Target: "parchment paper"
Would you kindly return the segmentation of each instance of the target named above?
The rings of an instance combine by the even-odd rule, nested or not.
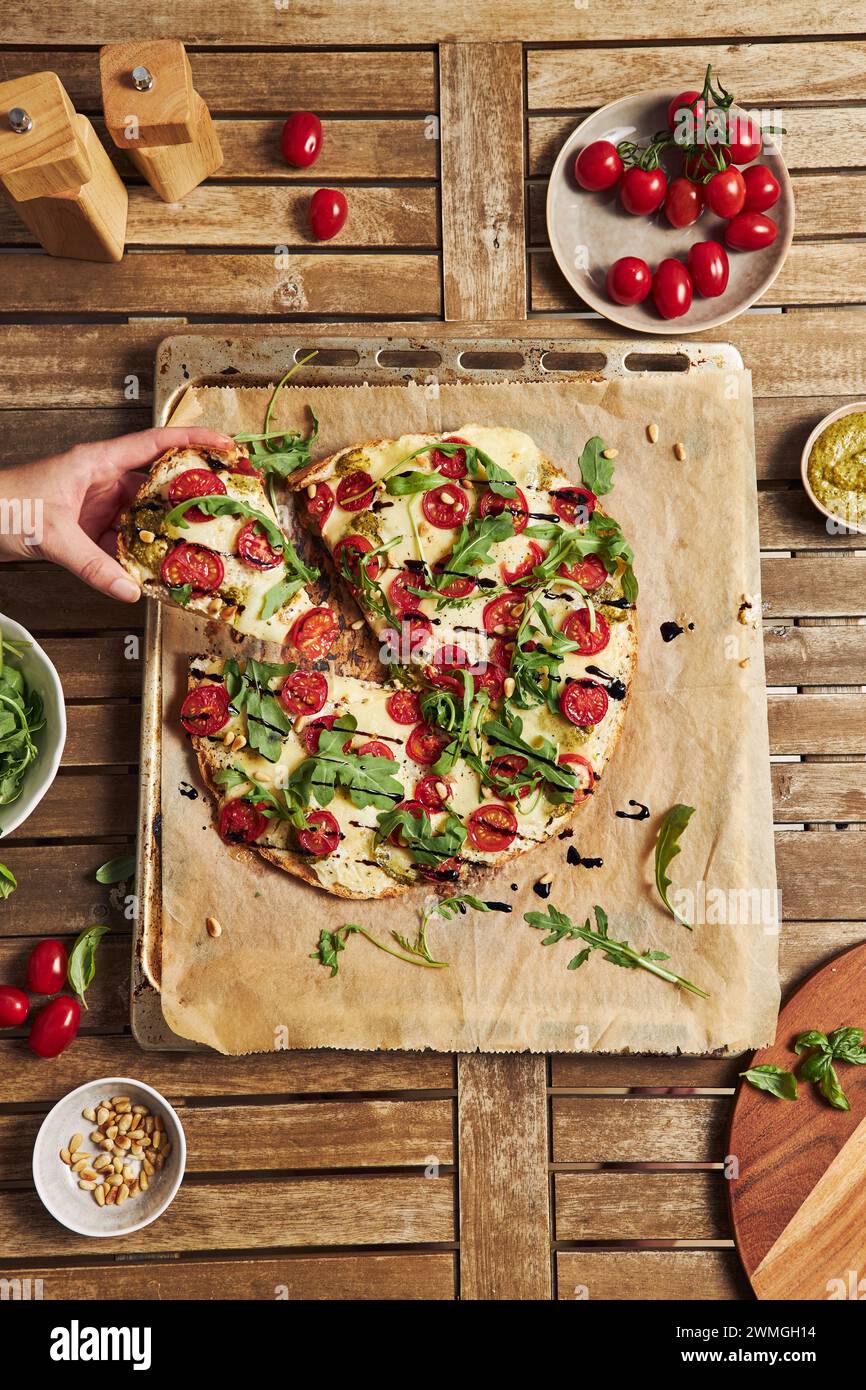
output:
[[[574,839],[553,841],[480,880],[479,896],[510,903],[512,913],[473,914],[431,927],[433,952],[450,967],[436,972],[399,963],[357,937],[351,938],[335,979],[311,956],[321,927],[359,921],[385,940],[391,927],[413,936],[427,891],[422,887],[396,900],[346,903],[286,875],[249,852],[219,842],[204,791],[195,802],[179,793],[181,782],[201,787],[193,756],[179,731],[177,713],[185,687],[185,656],[203,646],[189,615],[166,611],[163,682],[163,1010],[174,1031],[227,1052],[327,1046],[364,1049],[700,1052],[761,1046],[773,1036],[779,997],[774,865],[764,665],[759,618],[759,562],[750,375],[711,372],[596,383],[306,388],[284,393],[279,423],[306,429],[310,405],[322,423],[315,456],[380,437],[480,423],[525,429],[552,460],[578,479],[577,455],[594,433],[619,450],[615,489],[606,502],[634,545],[640,587],[638,672],[623,736],[600,785],[574,822]],[[545,907],[532,887],[546,873],[554,874],[550,901],[581,922],[598,902],[609,914],[612,937],[668,953],[670,967],[710,993],[705,1002],[639,971],[614,967],[596,952],[579,971],[566,969],[580,943],[542,947],[542,934],[523,923],[524,912]],[[675,885],[694,893],[694,932],[681,927],[661,906],[653,883],[653,850],[661,817],[677,801],[697,807],[671,871]],[[201,421],[230,432],[260,428],[269,390],[191,389],[180,404],[173,423]],[[603,867],[570,867],[565,860],[570,844]],[[632,798],[651,808],[644,821],[619,818]],[[659,626],[674,619],[687,630],[673,641],[663,641]],[[211,940],[204,926],[208,914],[219,918],[223,935]],[[646,425],[659,424],[659,442],[648,442]],[[686,447],[684,463],[673,455],[676,440]]]

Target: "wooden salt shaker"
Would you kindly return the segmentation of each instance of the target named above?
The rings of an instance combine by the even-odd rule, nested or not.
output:
[[[100,71],[105,121],[111,138],[127,155],[165,202],[177,202],[221,166],[223,157],[210,112],[193,85],[191,69],[183,44],[177,39],[109,44],[100,50]]]
[[[0,83],[0,182],[15,210],[50,255],[97,261],[117,261],[123,256],[128,202],[127,191],[87,118],[76,113],[57,74],[42,72]]]

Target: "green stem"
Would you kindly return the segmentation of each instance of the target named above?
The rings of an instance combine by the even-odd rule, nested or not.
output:
[[[364,926],[357,925],[356,930],[376,947],[397,959],[410,964],[425,968],[447,968],[447,963],[413,957],[405,954],[392,948],[372,935]]]

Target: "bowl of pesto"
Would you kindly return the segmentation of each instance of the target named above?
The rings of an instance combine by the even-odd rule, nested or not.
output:
[[[50,787],[56,775],[66,738],[65,706],[61,683],[54,665],[26,629],[10,618],[0,614],[0,837],[5,838],[31,814]]]
[[[859,402],[842,407],[826,416],[814,429],[807,440],[802,453],[801,474],[807,495],[819,511],[836,526],[826,528],[832,532],[848,530],[866,534],[866,402]]]

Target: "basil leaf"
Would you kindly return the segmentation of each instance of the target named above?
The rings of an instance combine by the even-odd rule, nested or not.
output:
[[[598,496],[605,495],[612,490],[614,469],[612,460],[604,458],[605,445],[601,437],[595,436],[588,440],[580,457],[579,464],[582,480],[585,486]]]
[[[97,869],[95,876],[98,883],[105,885],[109,885],[128,880],[134,877],[136,869],[136,858],[134,854],[117,857],[103,864]]]
[[[838,1029],[831,1033],[828,1040],[831,1051],[835,1057],[841,1056],[847,1051],[862,1049],[864,1036],[864,1029],[847,1026]]]
[[[106,926],[98,925],[87,928],[78,936],[69,957],[67,975],[70,988],[76,993],[87,1009],[85,994],[95,975],[95,961],[96,951],[102,938],[110,929]]]
[[[817,1047],[824,1049],[829,1049],[829,1041],[826,1035],[822,1032],[815,1030],[811,1030],[798,1035],[794,1044],[794,1050],[798,1055],[808,1048]]]
[[[17,888],[17,880],[11,870],[4,864],[0,863],[0,898],[5,899],[9,897]]]
[[[674,918],[691,931],[691,926],[676,912],[669,901],[668,894],[672,881],[667,875],[667,870],[673,860],[680,852],[679,838],[687,826],[696,808],[681,804],[675,804],[665,815],[657,837],[655,851],[655,880],[658,893],[664,905]]]
[[[792,1101],[798,1098],[797,1080],[793,1073],[774,1065],[764,1064],[740,1073],[741,1077],[757,1089],[770,1093],[777,1098]]]
[[[850,1103],[840,1083],[836,1071],[830,1063],[825,1069],[821,1077],[819,1084],[821,1092],[833,1108],[843,1111],[851,1111]]]
[[[832,1058],[829,1052],[817,1051],[810,1054],[802,1063],[800,1069],[801,1077],[816,1084],[821,1082],[827,1069],[832,1066]]]

